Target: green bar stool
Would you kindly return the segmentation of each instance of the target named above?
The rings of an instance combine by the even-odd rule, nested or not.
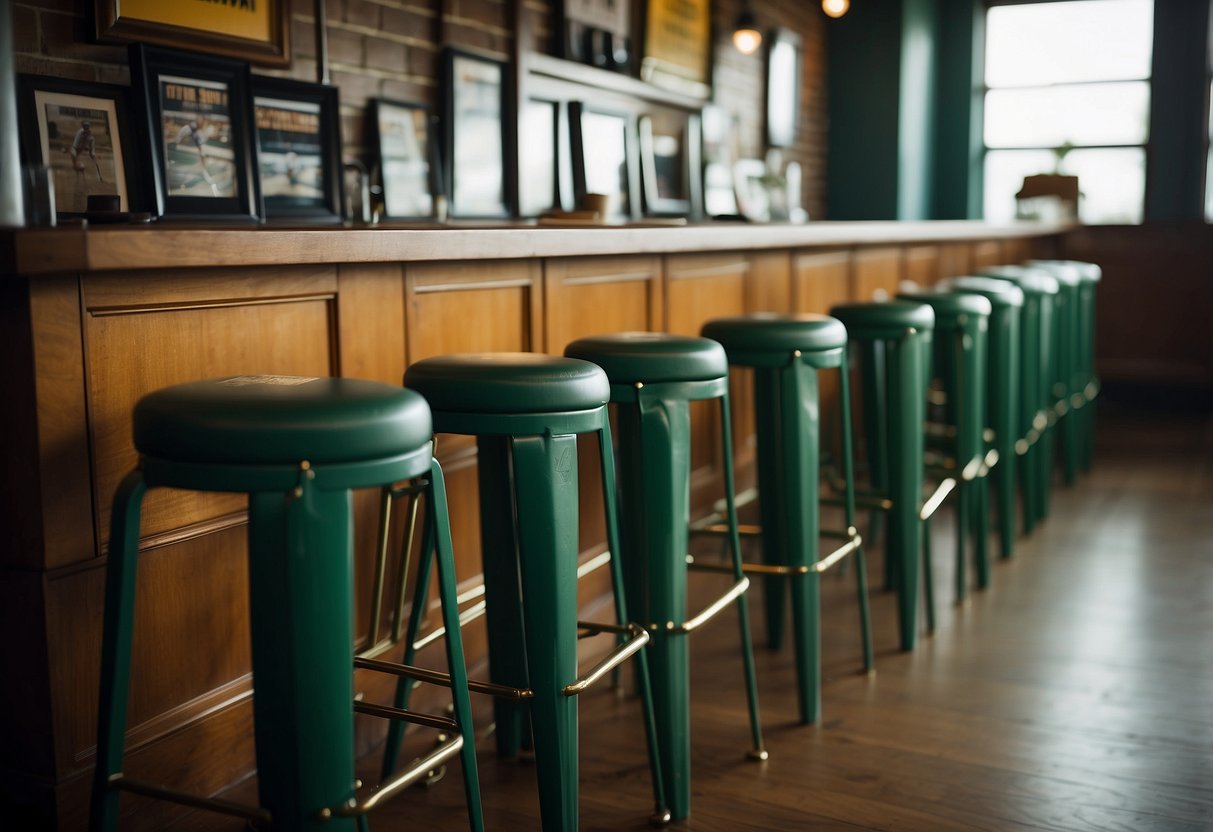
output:
[[[1008,281],[971,276],[964,276],[943,281],[939,286],[949,291],[971,293],[985,298],[991,305],[988,344],[988,364],[987,381],[988,421],[992,434],[989,445],[994,454],[987,457],[992,469],[991,478],[998,497],[1000,552],[1002,558],[1007,559],[1013,556],[1016,524],[1016,492],[1015,473],[1018,444],[1022,442],[1019,435],[1020,361],[1020,319],[1024,298],[1022,290]]]
[[[916,640],[920,568],[929,568],[929,560],[921,557],[924,510],[938,504],[936,500],[923,504],[926,397],[935,314],[929,305],[897,300],[888,302],[848,304],[834,307],[830,313],[845,325],[850,346],[860,354],[864,387],[861,398],[871,477],[880,497],[885,497],[889,521],[886,547],[887,569],[898,594],[898,620],[901,650],[913,650]],[[926,610],[934,608],[929,597]],[[928,593],[932,583],[925,581]]]
[[[602,482],[609,553],[620,553],[615,495],[616,486],[607,406],[611,389],[605,372],[589,362],[534,353],[487,353],[430,357],[409,366],[404,385],[424,396],[432,408],[435,432],[477,436],[481,534],[491,683],[500,695],[494,702],[498,754],[515,757],[522,746],[528,717],[537,771],[542,829],[572,831],[578,828],[578,780],[577,695],[629,657],[635,655],[656,806],[654,821],[668,821],[655,733],[647,660],[641,649],[649,640],[648,631],[629,620],[620,557],[609,557],[617,625],[577,621],[578,531],[577,435],[596,434],[602,465]],[[576,647],[579,633],[613,633],[621,642],[611,654],[579,678]],[[417,625],[411,621],[409,644]]]
[[[781,647],[784,633],[784,588],[790,587],[800,718],[805,724],[817,721],[821,714],[820,617],[820,574],[852,553],[856,559],[864,669],[871,671],[872,659],[865,565],[861,539],[855,527],[849,408],[850,397],[845,373],[840,373],[846,529],[821,531],[819,517],[820,441],[818,376],[821,370],[846,367],[847,332],[839,321],[822,315],[783,315],[759,313],[711,320],[702,327],[701,334],[724,345],[730,366],[753,367],[758,460],[758,494],[763,564],[744,564],[745,571],[766,576],[764,595],[769,643],[774,650]],[[828,555],[820,556],[820,536],[842,539],[842,544]]]
[[[1066,260],[1030,260],[1028,265],[1043,268],[1055,277],[1071,275],[1079,281],[1076,321],[1074,376],[1072,380],[1071,410],[1075,411],[1074,440],[1077,458],[1075,463],[1078,468],[1089,472],[1093,453],[1095,417],[1094,402],[1099,392],[1099,380],[1095,370],[1096,287],[1102,278],[1101,266],[1089,262]]]
[[[1054,303],[1060,289],[1057,281],[1041,270],[1014,266],[1000,266],[983,270],[983,276],[1010,281],[1021,289],[1024,295],[1021,322],[1021,418],[1020,429],[1023,446],[1020,482],[1023,501],[1023,531],[1030,534],[1036,523],[1047,518],[1053,460],[1049,429],[1055,420],[1054,402],[1051,391],[1056,345],[1054,318]]]
[[[935,313],[933,376],[940,381],[945,398],[941,422],[932,421],[930,428],[943,427],[943,431],[928,430],[932,438],[941,433],[943,452],[929,454],[928,473],[938,480],[951,478],[956,484],[957,500],[956,523],[956,599],[963,602],[967,592],[966,546],[971,536],[977,587],[986,588],[989,582],[988,538],[989,534],[988,473],[984,432],[987,424],[987,343],[991,303],[985,298],[971,293],[938,292],[899,293],[898,298],[929,305]],[[930,548],[925,547],[924,557],[930,557]]]
[[[751,759],[766,759],[759,722],[757,692],[746,592],[750,581],[743,574],[734,500],[731,432],[729,420],[728,365],[724,349],[713,340],[656,333],[632,332],[582,338],[567,345],[564,355],[594,363],[605,371],[611,383],[611,401],[616,407],[622,514],[622,563],[632,615],[650,631],[649,657],[660,755],[672,816],[676,821],[690,815],[691,792],[689,654],[687,637],[733,601],[738,612],[752,743]],[[688,616],[687,606],[690,470],[690,401],[716,399],[720,404],[728,529],[732,558],[729,569],[734,581],[730,589],[696,615]]]
[[[92,829],[117,829],[119,792],[124,790],[232,814],[283,830],[355,829],[369,810],[457,753],[462,759],[470,825],[475,831],[483,828],[464,658],[457,628],[456,587],[442,473],[432,456],[430,409],[417,393],[359,379],[240,376],[171,386],[142,398],[134,410],[134,442],[141,461],[121,484],[115,498],[107,574],[101,676],[97,763],[92,800]],[[188,795],[127,778],[122,772],[142,498],[148,486],[248,493],[250,602],[255,730],[260,808],[247,808]],[[438,552],[443,618],[457,635],[446,643],[449,674],[435,674],[452,687],[455,719],[370,707],[367,713],[429,724],[455,736],[419,766],[361,799],[356,793],[354,770],[354,713],[353,666],[352,488],[378,487],[411,478],[426,478],[429,488],[427,532]]]

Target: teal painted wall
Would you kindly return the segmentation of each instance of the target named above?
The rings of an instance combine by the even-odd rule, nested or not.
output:
[[[937,62],[937,45],[940,40],[937,0],[903,0],[900,65],[900,93],[898,151],[897,220],[921,220],[931,218],[934,181],[936,131],[935,127]]]
[[[829,115],[827,185],[827,218],[832,220],[897,219],[898,205],[900,62],[901,50],[901,16],[899,4],[880,2],[855,2],[846,17],[827,21],[827,55],[826,74]]]
[[[936,123],[934,163],[934,190],[931,217],[935,219],[966,219],[980,217],[982,209],[982,142],[983,98],[980,88],[983,82],[984,48],[984,13],[981,0],[940,0]]]

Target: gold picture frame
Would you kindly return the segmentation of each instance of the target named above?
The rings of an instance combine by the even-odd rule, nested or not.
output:
[[[95,20],[97,39],[107,41],[140,42],[200,51],[236,58],[262,65],[283,67],[290,65],[290,0],[260,0],[254,3],[216,3],[205,0],[97,0]]]

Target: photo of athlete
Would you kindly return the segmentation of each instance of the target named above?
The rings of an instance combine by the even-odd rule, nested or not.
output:
[[[82,121],[80,127],[76,132],[68,151],[72,161],[73,168],[77,173],[78,177],[84,178],[86,167],[81,155],[87,153],[97,171],[98,181],[104,182],[96,151],[96,138],[92,132],[90,121]]]
[[[173,196],[232,198],[236,195],[236,169],[231,141],[231,120],[228,108],[226,87],[222,84],[192,79],[162,76],[160,80],[161,94],[161,118],[167,194]]]

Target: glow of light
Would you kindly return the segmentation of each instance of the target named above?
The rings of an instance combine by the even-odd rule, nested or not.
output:
[[[822,0],[822,9],[825,14],[833,18],[839,18],[846,14],[850,6],[850,0]]]

